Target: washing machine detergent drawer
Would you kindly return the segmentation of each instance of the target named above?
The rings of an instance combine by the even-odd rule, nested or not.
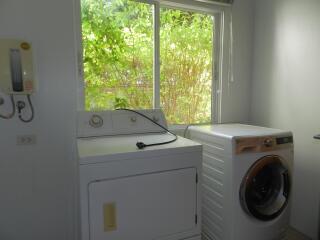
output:
[[[196,169],[193,168],[148,174],[94,182],[89,185],[89,212],[90,240],[133,240],[168,239],[171,235],[180,234],[184,232],[189,232],[196,228],[197,198]]]

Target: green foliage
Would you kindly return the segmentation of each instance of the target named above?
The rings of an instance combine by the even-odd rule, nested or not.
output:
[[[153,100],[153,9],[153,5],[127,0],[82,0],[82,28],[83,38],[86,109],[91,110],[113,109],[123,107],[138,108],[151,108]],[[213,32],[213,21],[212,16],[184,11],[162,8],[160,16],[161,24],[160,40],[161,64],[160,84],[161,104],[170,123],[194,123],[209,122],[211,117],[211,97]]]
[[[115,109],[122,108],[126,108],[128,106],[128,102],[126,98],[120,98],[116,97],[115,100],[114,105]]]
[[[213,22],[211,17],[207,15],[163,8],[161,12],[161,30],[160,34],[161,42],[161,59],[162,63],[161,68],[161,104],[170,123],[197,123],[210,122],[211,116],[211,99],[212,65],[212,50]]]

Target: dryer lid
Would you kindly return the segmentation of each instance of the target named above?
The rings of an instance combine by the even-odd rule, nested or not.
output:
[[[160,142],[172,138],[172,136],[168,133],[159,133],[157,134],[148,134],[130,135],[110,136],[91,138],[79,138],[77,141],[77,145],[80,164],[89,164],[113,161],[137,158],[144,158],[159,157],[160,155],[177,154],[199,151],[199,153],[202,149],[200,144],[178,136],[178,140],[172,143],[164,145],[150,147],[145,149],[138,149],[135,142],[143,140],[145,143]]]

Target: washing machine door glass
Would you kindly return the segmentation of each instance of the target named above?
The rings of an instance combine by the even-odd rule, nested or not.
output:
[[[242,182],[240,190],[240,198],[243,209],[249,214],[257,219],[265,221],[272,220],[279,216],[286,207],[289,198],[290,182],[289,173],[282,159],[278,156],[270,155],[262,158],[255,162],[255,163],[248,171]]]

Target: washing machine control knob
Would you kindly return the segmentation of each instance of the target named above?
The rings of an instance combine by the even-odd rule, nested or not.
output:
[[[268,138],[264,140],[263,145],[266,147],[272,147],[273,145],[273,140],[270,138]]]

